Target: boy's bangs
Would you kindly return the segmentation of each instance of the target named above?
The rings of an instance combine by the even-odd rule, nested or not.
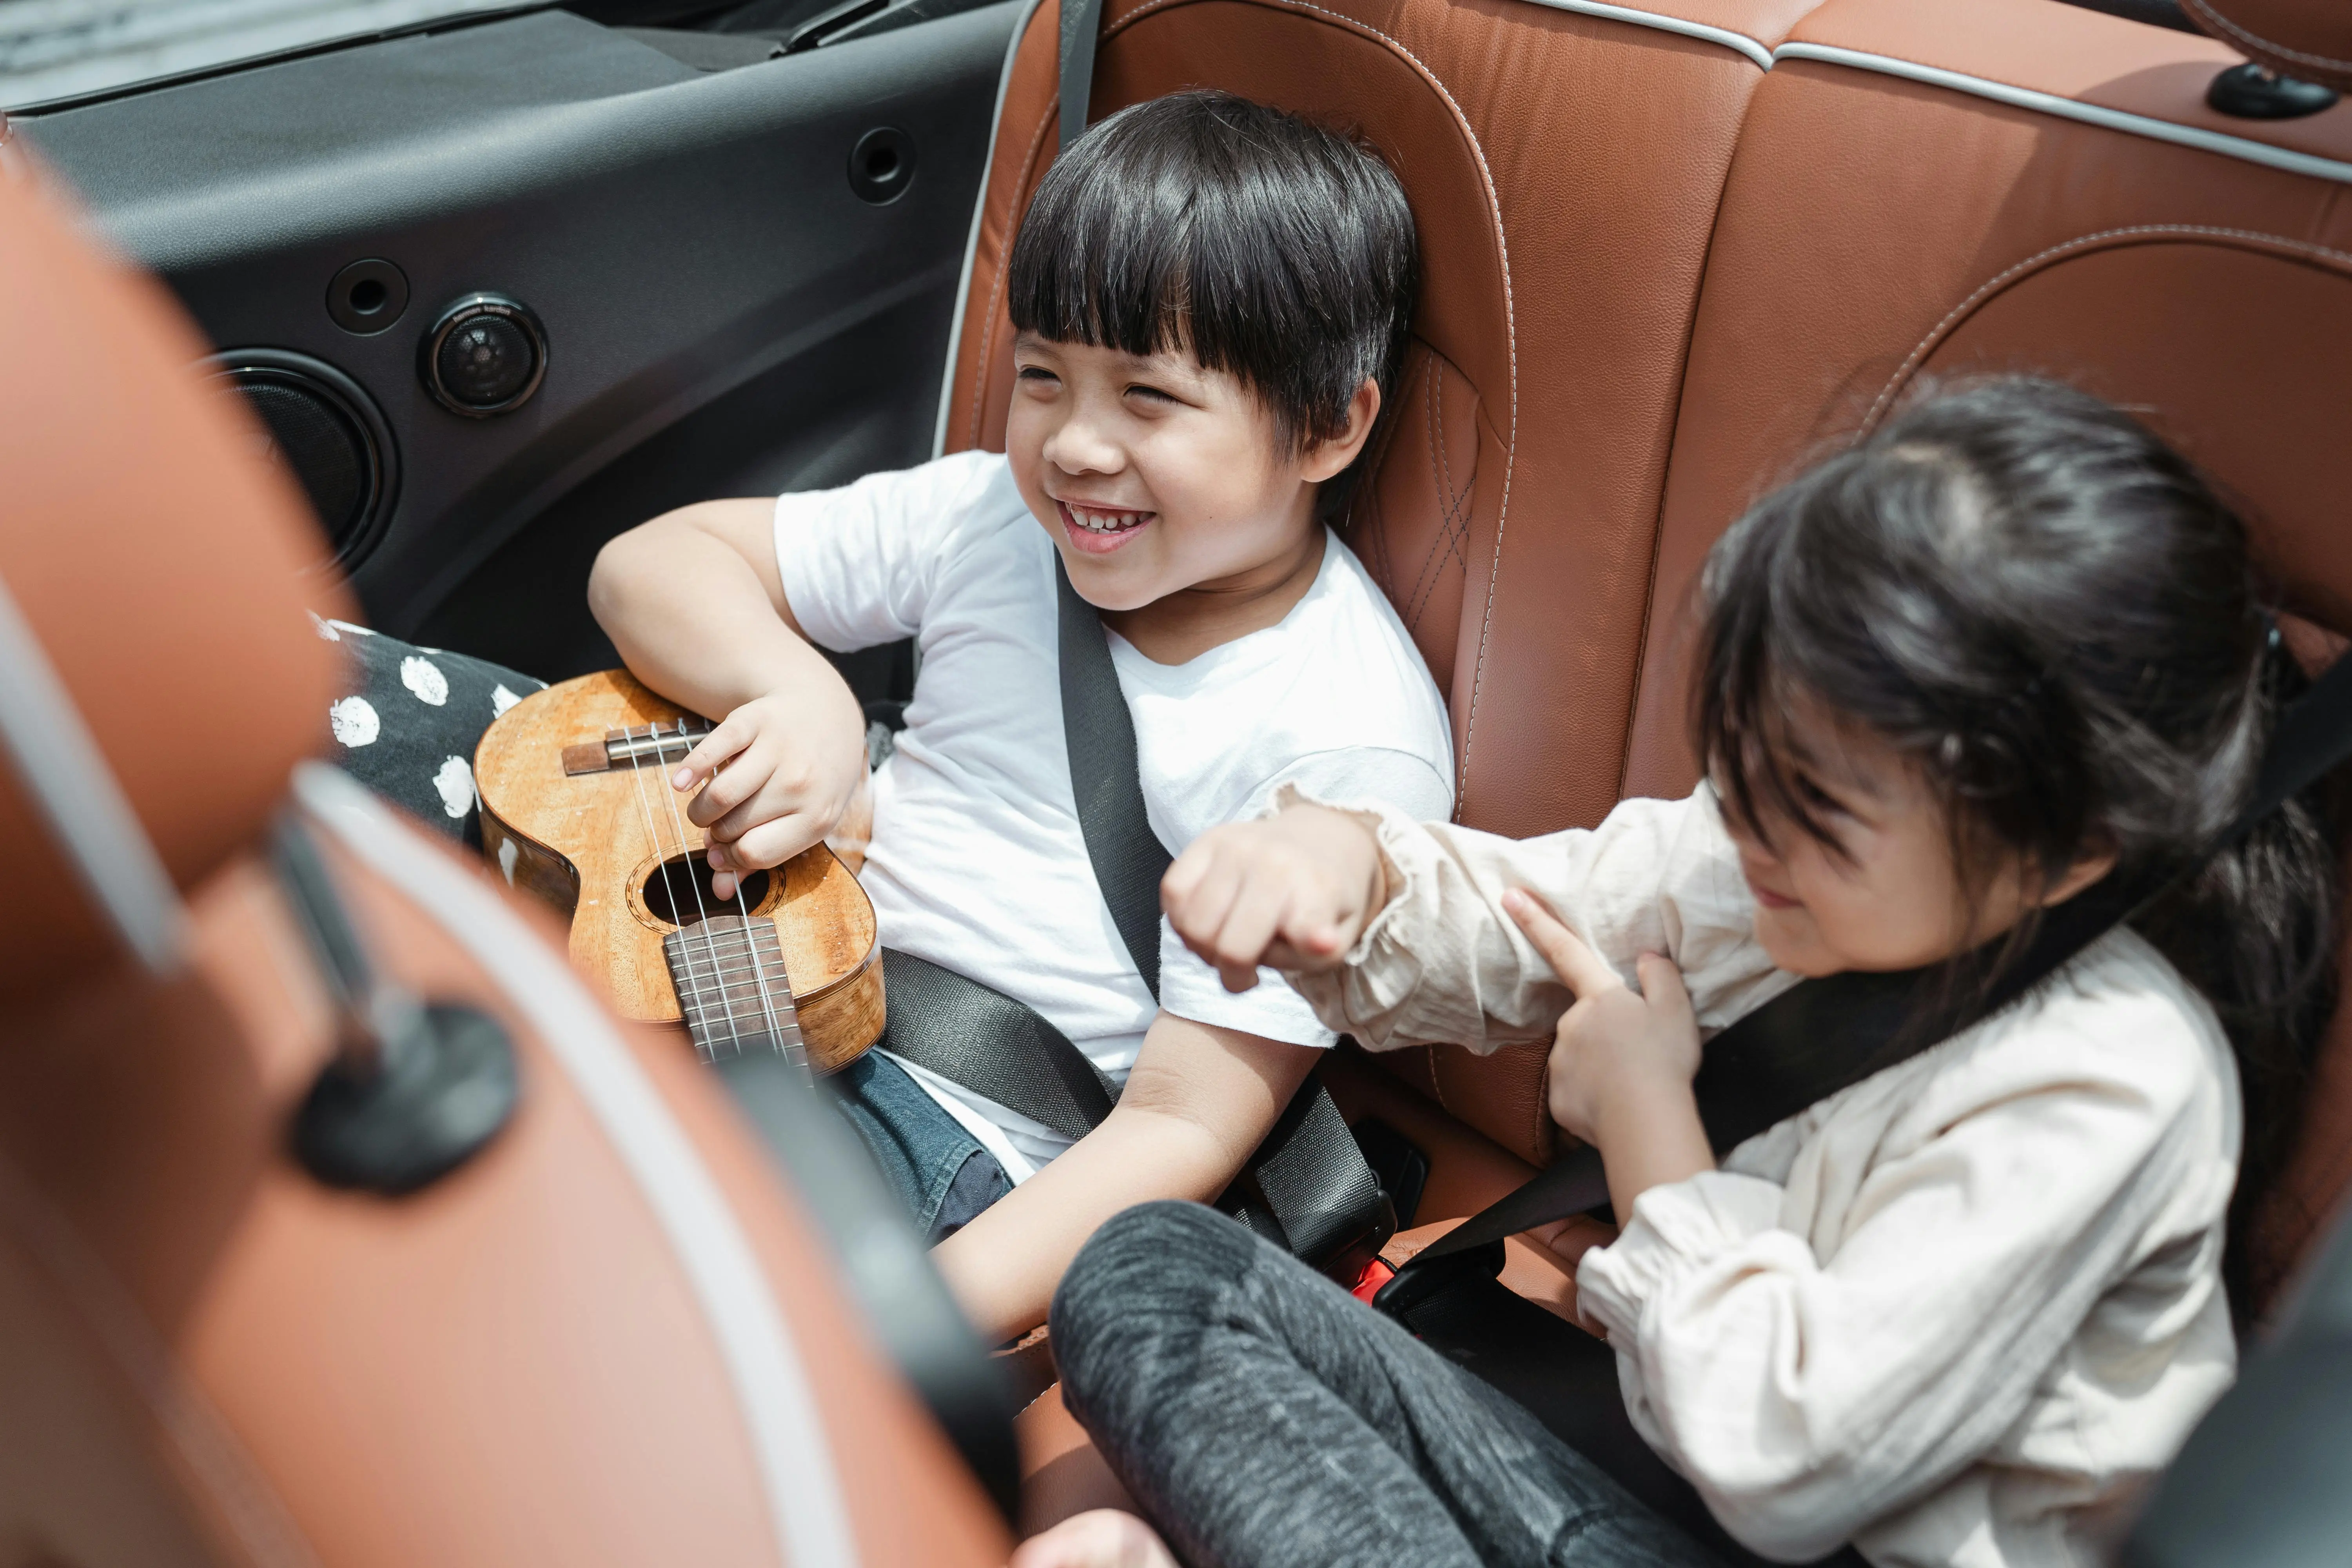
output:
[[[1307,121],[1223,94],[1186,93],[1130,107],[1093,128],[1049,169],[1023,222],[1008,268],[1007,312],[1018,331],[1139,356],[1187,352],[1202,368],[1234,375],[1271,415],[1278,443],[1293,452],[1346,432],[1351,398],[1367,379],[1392,392],[1405,346],[1416,276],[1412,218],[1401,188],[1375,154]]]
[[[1344,426],[1345,414],[1314,381],[1332,382],[1331,367],[1316,364],[1347,331],[1311,309],[1314,288],[1289,262],[1315,240],[1301,226],[1282,220],[1278,195],[1244,169],[1227,166],[1203,181],[1191,160],[1166,156],[1167,149],[1137,147],[1126,151],[1162,155],[1118,158],[1116,175],[1044,193],[1025,221],[1055,237],[1017,280],[1013,319],[1024,330],[1055,341],[1078,342],[1143,357],[1185,352],[1205,369],[1233,374],[1256,395],[1275,420],[1278,445],[1294,451]],[[1347,389],[1382,368],[1376,360],[1358,371]]]
[[[1234,371],[1222,334],[1213,331],[1204,344],[1192,321],[1195,266],[1188,203],[1179,194],[1157,189],[1112,202],[1100,191],[1083,192],[1061,225],[1062,239],[1024,279],[1016,319],[1023,329],[1053,341],[1081,343],[1144,357],[1188,351],[1206,368]]]

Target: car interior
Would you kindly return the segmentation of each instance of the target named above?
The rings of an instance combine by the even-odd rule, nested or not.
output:
[[[57,889],[11,944],[0,1095],[1,1499],[26,1561],[1003,1561],[1008,1538],[1124,1496],[1055,1394],[1046,1336],[981,1360],[913,1248],[860,1253],[875,1194],[839,1174],[801,1099],[751,1074],[710,1075],[664,1037],[614,1027],[562,966],[561,931],[316,767],[331,656],[304,606],[559,679],[619,663],[585,606],[588,566],[615,532],[694,500],[815,488],[1003,440],[1013,381],[1003,273],[1021,216],[1058,148],[1065,0],[779,5],[588,0],[493,12],[13,110],[0,122],[0,578],[145,839],[185,961],[145,960],[37,786],[0,788],[16,885]],[[1406,371],[1342,534],[1391,597],[1449,702],[1461,822],[1516,837],[1595,824],[1621,797],[1684,795],[1697,782],[1683,724],[1693,576],[1712,542],[1763,490],[1933,381],[2002,370],[2053,374],[2134,409],[2216,479],[2253,524],[2295,655],[2316,670],[2352,637],[2352,540],[2339,517],[2352,450],[2352,9],[2317,0],[1099,0],[1089,114],[1209,85],[1354,129],[1394,165],[1415,209],[1425,275]],[[487,1155],[408,1195],[331,1194],[281,1151],[320,1060],[365,1047],[353,984],[320,972],[271,846],[290,819],[319,847],[391,987],[490,1017],[521,1065],[524,1108]],[[1322,1076],[1349,1121],[1381,1130],[1400,1261],[1555,1158],[1535,1040],[1483,1058],[1446,1046],[1374,1056],[1343,1044]],[[2345,1267],[2311,1268],[2352,1176],[2352,1021],[2339,1014],[2324,1044],[2294,1162],[2259,1231],[2271,1344],[2328,1342],[2336,1383],[2249,1372],[2274,1397],[2345,1384]],[[2339,1481],[2305,1487],[2334,1524],[2206,1548],[2176,1487],[2131,1562],[2336,1561],[2352,1535]],[[2294,1423],[2269,1407],[2181,1462],[2239,1500],[2303,1483],[2256,1438]],[[1572,1321],[1576,1247],[1517,1238],[1504,1283]],[[888,724],[915,679],[905,647],[842,660],[871,715]],[[0,613],[0,683],[29,667]]]

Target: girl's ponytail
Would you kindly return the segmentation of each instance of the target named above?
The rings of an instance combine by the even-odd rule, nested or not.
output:
[[[2273,1295],[2290,1260],[2281,1255],[2294,1235],[2280,1236],[2273,1200],[2289,1156],[2316,1047],[2337,1000],[2340,792],[2326,779],[2261,820],[2242,841],[2221,851],[2142,915],[2137,928],[2209,998],[2230,1037],[2240,1068],[2245,1135],[2231,1213],[2225,1278],[2241,1322]],[[2309,681],[2273,626],[2264,646],[2255,704],[2266,739],[2278,714],[2305,689]]]

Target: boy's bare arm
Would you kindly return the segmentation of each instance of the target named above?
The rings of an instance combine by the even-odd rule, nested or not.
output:
[[[601,550],[589,582],[590,608],[635,674],[676,701],[716,717],[775,689],[782,679],[825,661],[806,643],[785,599],[776,566],[772,534],[774,501],[752,499],[709,501],[670,511],[616,537]]]
[[[714,867],[743,869],[773,866],[829,833],[865,781],[865,720],[858,702],[828,660],[804,639],[782,590],[771,531],[775,503],[761,499],[705,502],[667,513],[613,540],[600,552],[588,586],[591,608],[635,675],[672,700],[722,721],[680,769],[697,783],[727,765],[688,808],[691,820],[711,831]]]
[[[1016,1336],[1045,1321],[1053,1292],[1077,1251],[1098,1226],[1129,1206],[1155,1199],[1212,1200],[1225,1188],[1263,1139],[1319,1056],[1319,1050],[1183,1019],[1162,1012],[1152,1025],[1124,1092],[1109,1117],[1095,1131],[933,1251],[934,1257],[968,1315],[991,1342]]]

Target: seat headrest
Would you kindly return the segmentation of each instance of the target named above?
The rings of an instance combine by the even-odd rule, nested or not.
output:
[[[2184,11],[2200,28],[2273,72],[2341,90],[2352,90],[2352,6],[2342,0],[2182,0]]]
[[[184,889],[202,879],[265,825],[296,761],[321,746],[336,657],[306,617],[306,596],[333,614],[343,603],[337,590],[299,575],[321,553],[316,529],[298,494],[259,458],[265,437],[226,397],[205,389],[194,365],[206,348],[163,289],[84,239],[65,199],[12,148],[0,160],[0,578],[173,880]],[[0,997],[56,983],[95,961],[120,953],[117,929],[97,907],[16,767],[0,763]]]

